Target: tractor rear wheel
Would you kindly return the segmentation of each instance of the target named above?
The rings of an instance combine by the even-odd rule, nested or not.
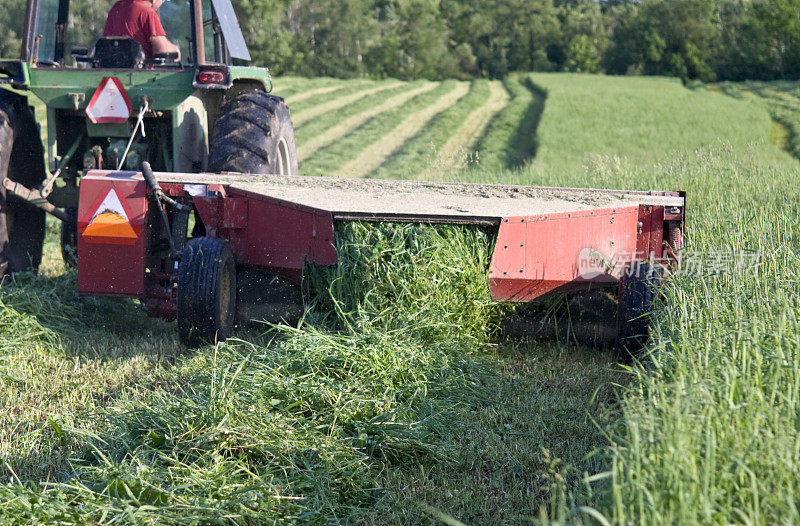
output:
[[[37,270],[41,261],[45,227],[45,212],[7,193],[2,183],[7,177],[29,188],[37,187],[45,178],[44,151],[33,109],[27,105],[27,100],[23,97],[5,90],[0,90],[0,281],[4,275],[27,270]]]
[[[619,284],[617,322],[617,349],[622,353],[635,358],[647,343],[652,313],[655,307],[659,287],[663,274],[663,266],[644,262],[633,262],[622,274]]]
[[[298,162],[294,132],[288,108],[282,98],[271,95],[263,91],[252,90],[240,93],[229,100],[222,106],[215,121],[210,141],[209,168],[211,172],[236,172],[256,174],[298,175]]]
[[[221,239],[208,237],[190,239],[183,250],[177,273],[177,317],[179,338],[182,343],[191,348],[205,344],[225,340],[230,334],[234,325],[236,305],[236,268],[234,255],[228,243]]]

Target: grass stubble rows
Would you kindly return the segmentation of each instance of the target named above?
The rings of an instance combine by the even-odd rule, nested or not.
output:
[[[388,133],[373,142],[361,150],[357,158],[349,161],[333,174],[340,177],[364,177],[370,174],[388,159],[391,155],[404,146],[409,139],[418,135],[420,131],[426,127],[432,119],[461,100],[469,92],[469,82],[459,82],[453,88],[431,104],[417,112],[413,112]]]
[[[130,302],[77,298],[73,274],[59,270],[50,229],[47,262],[39,277],[21,276],[0,295],[2,426],[0,451],[6,464],[0,519],[6,522],[268,522],[279,521],[411,523],[452,516],[468,523],[512,523],[546,516],[558,522],[669,523],[797,523],[800,411],[799,236],[796,161],[769,143],[771,120],[761,104],[703,90],[689,90],[669,79],[534,74],[505,81],[512,100],[489,125],[478,146],[492,150],[453,176],[463,180],[570,186],[685,189],[690,193],[686,260],[698,263],[668,280],[645,364],[621,369],[607,351],[552,344],[493,344],[496,325],[506,307],[489,303],[484,283],[491,234],[466,228],[349,224],[336,227],[341,262],[332,269],[312,269],[308,313],[299,327],[266,327],[241,333],[239,340],[189,353],[178,348],[170,324],[147,321]],[[372,96],[386,102],[388,90],[321,114],[298,129],[298,143],[333,128],[321,151],[356,156],[366,136],[379,136],[405,117],[388,107],[367,115]],[[427,130],[441,130],[426,139],[442,145],[470,112],[457,104],[431,118]],[[424,108],[449,88],[429,84],[430,91],[407,96],[406,111]],[[294,78],[295,93],[321,86]],[[401,148],[381,168],[402,157],[419,161]],[[462,101],[487,87],[476,82]],[[519,154],[536,149],[533,164]]]

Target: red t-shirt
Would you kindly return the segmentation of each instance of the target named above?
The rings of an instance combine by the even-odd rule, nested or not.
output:
[[[103,35],[107,37],[126,37],[135,39],[140,43],[147,57],[151,58],[153,53],[150,39],[155,36],[167,36],[156,12],[152,7],[150,3],[143,0],[119,0],[112,8],[109,13]]]

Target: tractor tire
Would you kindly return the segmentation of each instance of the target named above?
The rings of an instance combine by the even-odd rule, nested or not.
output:
[[[193,348],[206,344],[225,340],[230,334],[234,325],[236,306],[236,268],[234,255],[228,243],[221,239],[209,237],[201,237],[189,240],[182,253],[177,273],[177,316],[179,340],[188,347]]]
[[[7,193],[2,183],[7,177],[29,188],[38,186],[45,178],[44,150],[40,137],[40,133],[32,107],[28,107],[26,98],[8,91],[0,89],[0,282],[4,276],[17,272],[32,270],[36,271],[41,263],[46,217],[45,212]]]
[[[298,160],[294,132],[288,108],[282,98],[260,91],[244,91],[233,97],[222,106],[215,121],[210,141],[209,168],[210,172],[237,172],[255,174],[298,175]]]
[[[65,211],[67,215],[73,219],[73,222],[66,222],[62,221],[60,224],[60,247],[63,260],[67,268],[77,268],[77,252],[78,248],[77,243],[77,209],[68,207]]]
[[[644,262],[634,262],[622,274],[619,284],[617,322],[617,348],[620,353],[632,357],[637,357],[648,341],[650,322],[650,315],[653,311],[658,297],[658,290],[664,271],[662,266]]]

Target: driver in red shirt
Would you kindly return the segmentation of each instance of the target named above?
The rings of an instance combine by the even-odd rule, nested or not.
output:
[[[103,36],[108,37],[124,37],[136,39],[141,45],[147,58],[152,58],[154,54],[178,52],[178,60],[180,60],[180,52],[178,47],[167,39],[157,11],[161,6],[164,0],[118,0],[109,12]]]

